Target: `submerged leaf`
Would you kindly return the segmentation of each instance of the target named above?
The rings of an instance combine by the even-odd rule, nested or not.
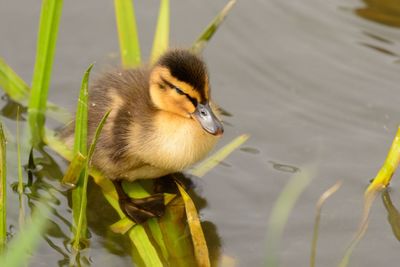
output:
[[[21,150],[20,129],[20,109],[18,105],[17,112],[17,119],[16,136],[17,150],[18,180],[18,188],[17,188],[19,200],[19,225],[21,229],[24,226],[25,222],[25,208],[23,198],[24,188],[23,179],[23,175],[21,155]]]
[[[275,203],[271,212],[267,231],[267,251],[266,266],[278,266],[278,255],[280,243],[281,242],[284,228],[288,220],[290,214],[302,192],[306,189],[309,184],[314,176],[315,171],[310,168],[305,168],[302,172],[293,176],[290,181],[286,184]]]
[[[6,210],[7,205],[6,192],[7,192],[6,173],[6,141],[3,129],[3,125],[4,124],[0,123],[0,254],[4,249],[6,244],[7,238],[7,209]]]
[[[367,193],[364,197],[364,203],[363,212],[361,218],[360,223],[355,235],[351,241],[348,247],[345,252],[344,256],[340,262],[339,267],[347,267],[350,260],[350,258],[354,250],[358,244],[364,236],[368,228],[369,218],[370,211],[373,203],[378,193],[379,192],[375,190]]]
[[[315,266],[316,256],[317,243],[318,237],[320,220],[322,207],[326,200],[336,192],[341,186],[343,181],[339,181],[336,183],[323,193],[319,199],[316,206],[316,213],[314,226],[313,235],[313,239],[311,247],[310,266],[310,267],[314,267]]]

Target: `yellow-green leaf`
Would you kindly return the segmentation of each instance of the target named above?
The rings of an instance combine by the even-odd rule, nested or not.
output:
[[[202,162],[188,171],[192,175],[194,175],[200,177],[204,176],[205,174],[216,166],[227,157],[236,149],[241,145],[248,140],[249,136],[249,135],[244,134],[240,136],[239,136],[212,155]]]
[[[195,256],[198,266],[206,267],[210,265],[210,261],[209,256],[208,249],[202,229],[200,221],[194,204],[191,198],[181,186],[177,183],[178,188],[185,204],[185,208],[187,219],[188,224],[190,229],[193,243]]]

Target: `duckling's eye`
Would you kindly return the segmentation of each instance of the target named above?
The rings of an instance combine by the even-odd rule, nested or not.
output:
[[[174,88],[177,93],[181,95],[184,95],[185,94],[182,90],[177,87]]]

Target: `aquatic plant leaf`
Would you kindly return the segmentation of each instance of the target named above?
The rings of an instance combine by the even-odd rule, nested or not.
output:
[[[203,50],[205,46],[210,40],[223,21],[230,11],[236,2],[236,0],[230,0],[225,6],[213,20],[206,28],[202,33],[197,39],[192,46],[191,49],[194,53],[201,53]]]
[[[17,122],[16,133],[17,153],[18,174],[18,188],[17,188],[19,199],[19,225],[21,229],[24,226],[25,222],[25,208],[23,198],[24,189],[23,178],[22,162],[21,157],[21,150],[20,129],[20,109],[18,105],[17,112]]]
[[[316,257],[317,242],[318,238],[319,228],[321,215],[322,207],[326,200],[334,194],[341,186],[343,181],[339,181],[336,183],[324,192],[319,199],[316,206],[316,213],[314,226],[313,233],[313,239],[311,247],[310,266],[311,267],[315,267]]]
[[[374,200],[380,191],[388,186],[390,182],[392,177],[398,166],[400,161],[400,127],[399,127],[396,134],[388,153],[387,157],[383,165],[367,189],[364,194],[364,198],[363,211],[360,222],[359,226],[355,235],[351,241],[339,265],[340,267],[344,267],[348,266],[352,253],[357,245],[361,240],[366,232],[368,227],[370,210]]]
[[[131,229],[128,234],[130,238],[138,252],[145,265],[151,267],[156,267],[160,266],[160,267],[164,266],[155,248],[148,237],[146,232],[143,226],[141,225],[137,225]]]
[[[373,190],[364,195],[363,212],[361,218],[360,223],[355,235],[351,241],[347,249],[346,250],[344,255],[338,266],[340,267],[344,267],[348,266],[350,259],[351,256],[354,250],[358,244],[364,236],[368,228],[369,218],[370,211],[373,203],[379,191]]]
[[[181,267],[192,266],[196,266],[196,262],[194,253],[193,249],[193,245],[190,232],[187,227],[186,221],[185,206],[182,197],[175,197],[167,207],[164,216],[159,219],[159,222],[168,253],[167,262],[172,266]]]
[[[61,15],[63,0],[43,0],[39,25],[36,57],[33,75],[32,88],[30,95],[28,107],[28,120],[32,137],[32,144],[36,147],[41,143],[44,136],[44,127],[48,93],[56,43],[59,23]]]
[[[0,252],[3,252],[6,244],[7,238],[7,209],[6,210],[7,205],[6,192],[7,192],[6,185],[7,187],[6,178],[6,141],[3,129],[3,125],[4,124],[0,123]]]
[[[110,228],[114,233],[124,234],[128,232],[135,224],[135,222],[134,222],[127,217],[125,217],[123,218],[117,222],[111,225]]]
[[[184,204],[181,198],[178,198],[173,195],[166,194],[164,203],[168,204],[165,214],[159,221],[150,219],[148,223],[156,223],[160,228],[162,235],[162,239],[158,237],[159,229],[154,230],[153,226],[149,226],[152,233],[152,238],[156,240],[158,246],[165,259],[173,266],[195,266],[195,262],[193,254],[193,246],[190,238],[190,234],[186,233],[185,216]],[[130,219],[125,216],[118,203],[118,195],[112,182],[95,169],[91,168],[90,173],[96,183],[101,189],[105,198],[123,220],[118,222],[113,225],[113,230],[124,232],[124,227],[129,228],[128,235],[132,243],[136,246],[142,246],[137,249],[142,261],[153,254],[146,253],[147,248],[146,246],[151,244],[153,247],[149,251],[157,251],[150,239],[146,232],[141,231],[146,236],[137,236],[138,230],[134,235],[131,231],[137,227],[130,227],[130,223],[135,224]],[[72,160],[72,152],[66,147],[64,143],[55,136],[55,134],[46,129],[46,135],[45,142],[55,151],[67,160]],[[149,195],[139,183],[131,183],[123,182],[122,184],[125,192],[132,197],[145,197]],[[141,245],[141,239],[148,240]],[[165,251],[168,251],[168,257],[165,256]],[[158,256],[159,261],[161,261],[160,257]]]
[[[133,0],[114,0],[115,13],[119,40],[121,60],[123,68],[132,68],[136,67],[140,65],[141,59],[141,55],[138,35],[135,16],[134,11]]]
[[[18,102],[27,100],[29,96],[29,86],[24,82],[20,76],[16,74],[12,68],[3,60],[5,59],[0,58],[0,87],[2,87],[5,92],[9,95],[11,99]]]
[[[88,85],[89,77],[93,64],[92,64],[86,70],[82,80],[80,92],[78,101],[76,114],[75,129],[73,153],[76,156],[79,152],[83,157],[87,157],[87,144],[88,122]],[[75,227],[74,232],[74,248],[79,249],[80,242],[86,239],[87,231],[86,213],[82,215],[81,212],[81,205],[86,203],[86,194],[84,190],[84,172],[81,172],[76,183],[76,188],[72,192],[72,209]],[[80,224],[78,229],[79,222]]]
[[[74,154],[80,152],[85,158],[87,155],[87,137],[88,129],[87,131],[88,113],[88,91],[89,85],[88,87],[89,76],[92,68],[94,67],[92,63],[85,72],[82,80],[79,98],[77,107],[76,116],[75,126],[74,145],[73,150]]]
[[[14,70],[0,57],[0,86],[9,97],[14,101],[24,106],[28,101],[30,92],[30,88],[20,76],[14,72]],[[47,102],[47,112],[48,116],[60,122],[66,123],[72,119],[71,114],[65,109],[54,104],[55,103]]]
[[[151,62],[154,62],[168,49],[169,43],[170,17],[170,7],[169,0],[160,0],[160,6],[158,18],[157,26],[154,38],[152,51],[151,56]]]
[[[239,136],[212,155],[199,164],[188,171],[190,174],[198,177],[202,177],[203,176],[212,169],[216,166],[227,157],[236,149],[241,145],[248,140],[249,136],[250,135],[244,134],[240,136]]]
[[[211,265],[209,257],[208,249],[197,212],[196,208],[191,198],[181,186],[179,183],[176,183],[183,199],[185,206],[186,215],[192,238],[197,265],[206,267]]]
[[[266,266],[279,266],[278,262],[278,254],[284,228],[288,220],[290,214],[302,192],[305,190],[315,175],[315,172],[313,168],[308,167],[303,169],[303,171],[293,176],[285,186],[275,203],[271,212],[267,230],[266,261]]]
[[[399,127],[396,134],[389,151],[385,161],[383,165],[374,179],[367,189],[365,193],[367,195],[373,191],[380,190],[388,186],[394,173],[398,166],[400,162],[400,127]]]
[[[85,166],[86,161],[86,157],[84,156],[79,152],[78,151],[69,165],[62,180],[62,183],[69,186],[74,187],[76,186],[79,177],[81,173]]]
[[[382,200],[386,209],[388,213],[388,221],[391,226],[394,235],[400,242],[400,213],[393,204],[388,190],[384,190],[382,194]]]
[[[7,266],[11,267],[22,266],[27,266],[27,264],[29,257],[33,251],[32,250],[38,248],[37,244],[41,239],[42,234],[46,228],[50,211],[45,205],[37,205],[33,213],[31,222],[23,228],[21,230],[12,240],[9,244],[6,252],[0,255],[0,266]]]
[[[80,233],[86,232],[86,229],[83,229],[83,227],[86,227],[86,218],[87,196],[87,189],[89,173],[90,163],[99,137],[105,123],[109,115],[111,110],[105,113],[97,127],[91,143],[87,157],[85,163],[85,167],[83,171],[84,172],[83,177],[83,182],[81,200],[79,212],[79,216],[77,226],[75,241],[73,245],[76,250],[80,249]],[[90,73],[90,68],[89,71]]]

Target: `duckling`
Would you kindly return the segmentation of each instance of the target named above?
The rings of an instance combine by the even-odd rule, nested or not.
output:
[[[105,73],[95,81],[89,90],[88,139],[92,139],[96,128],[104,114],[111,108],[111,112],[104,126],[92,159],[92,165],[110,179],[114,181],[119,196],[120,204],[126,215],[139,223],[145,221],[148,217],[159,216],[163,213],[151,212],[152,207],[157,206],[162,202],[160,196],[152,197],[145,199],[129,199],[121,188],[121,180],[133,181],[139,179],[146,179],[157,178],[180,171],[204,158],[213,147],[223,132],[223,125],[218,117],[211,101],[210,92],[209,78],[206,66],[201,58],[187,50],[181,49],[169,50],[152,66],[145,66],[137,69],[119,70]],[[72,146],[73,140],[73,129],[65,131],[63,135],[66,143]]]

